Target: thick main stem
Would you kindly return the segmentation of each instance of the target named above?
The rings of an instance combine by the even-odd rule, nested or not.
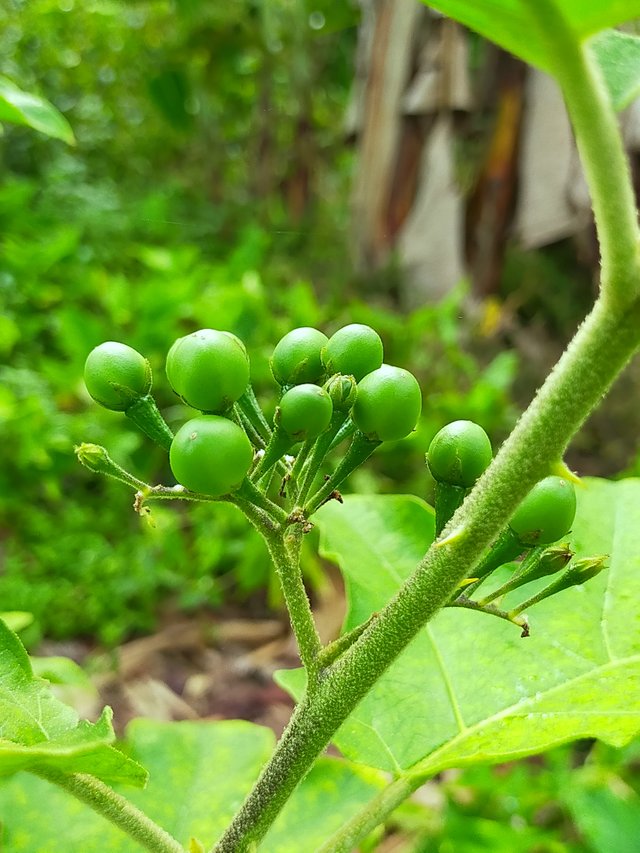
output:
[[[91,775],[82,773],[66,774],[49,768],[36,771],[38,775],[62,788],[92,808],[118,827],[145,848],[153,853],[185,853],[185,848],[168,833],[127,800],[104,783]]]

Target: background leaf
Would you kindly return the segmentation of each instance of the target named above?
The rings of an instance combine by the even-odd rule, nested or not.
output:
[[[450,609],[441,612],[412,642],[336,735],[335,742],[347,757],[385,770],[431,774],[448,767],[470,763],[506,761],[581,737],[596,737],[615,745],[625,744],[640,728],[640,616],[637,605],[640,592],[640,480],[613,482],[588,478],[579,493],[579,507],[571,542],[579,556],[609,553],[611,567],[586,585],[567,590],[535,607],[530,613],[531,637],[523,640],[513,626],[482,614]],[[351,628],[384,604],[415,565],[433,537],[433,511],[414,497],[347,497],[344,507],[328,504],[317,516],[323,554],[339,563],[347,583],[349,610],[345,628]],[[300,672],[279,673],[279,682],[297,694],[303,685]]]
[[[539,29],[538,18],[530,13],[536,0],[429,0],[428,5],[462,23],[526,61],[547,71],[553,70],[551,58],[557,49],[551,24],[544,33]],[[575,34],[577,40],[582,40],[604,29],[615,26],[640,15],[640,0],[590,0],[586,3],[582,0],[557,0],[554,4],[563,16]]]
[[[242,721],[161,723],[137,719],[127,729],[127,742],[134,756],[150,769],[150,779],[147,788],[141,791],[122,790],[124,794],[184,844],[194,835],[207,848],[220,835],[251,786],[274,746],[274,734],[266,728]],[[66,853],[70,850],[81,850],[85,853],[128,853],[142,849],[124,834],[64,792],[35,777],[23,776],[0,785],[0,816],[6,853]],[[274,853],[296,853],[317,848],[352,815],[365,805],[386,783],[380,773],[335,759],[322,759],[305,779],[271,829],[264,843],[264,849]],[[50,831],[53,818],[57,821],[55,837]]]
[[[47,682],[34,676],[29,659],[19,639],[0,621],[0,717],[2,724],[0,743],[0,776],[31,768],[52,767],[63,772],[87,772],[105,781],[126,781],[132,784],[144,784],[146,777],[144,769],[111,746],[115,736],[111,722],[112,713],[110,708],[105,708],[100,718],[95,724],[79,720],[77,713],[54,696]]]
[[[593,52],[602,72],[604,80],[607,86],[612,104],[616,110],[621,110],[627,107],[636,96],[640,95],[640,38],[636,36],[614,30],[608,30],[599,34],[591,40],[589,47]]]
[[[66,118],[50,103],[45,99],[22,90],[13,83],[8,78],[0,76],[0,122],[7,122],[15,124],[28,126],[51,137],[60,139],[71,145],[75,144],[74,134]]]

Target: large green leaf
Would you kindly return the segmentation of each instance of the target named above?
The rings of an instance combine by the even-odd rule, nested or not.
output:
[[[135,784],[144,784],[146,776],[144,769],[110,745],[116,739],[111,722],[112,713],[110,708],[105,708],[99,720],[94,724],[79,720],[77,713],[54,696],[47,682],[34,676],[28,656],[18,637],[0,619],[0,776],[12,774],[20,770],[53,767],[63,772],[87,772],[105,781],[120,780]]]
[[[426,0],[428,5],[464,24],[528,62],[548,71],[553,68],[552,56],[558,52],[558,47],[554,34],[554,26],[551,20],[546,30],[539,26],[539,11],[535,11],[538,0]],[[604,29],[613,27],[640,15],[640,0],[548,0],[548,4],[555,6],[575,34],[576,40],[582,40]]]
[[[147,789],[140,791],[121,791],[186,846],[194,835],[208,848],[222,832],[251,786],[273,747],[275,739],[271,730],[243,721],[162,723],[136,719],[128,728],[127,741],[133,755],[148,767],[151,776]],[[71,850],[81,850],[85,853],[133,853],[142,849],[127,836],[64,792],[35,777],[26,776],[13,779],[0,786],[0,815],[5,853],[64,853]],[[305,779],[275,823],[264,842],[264,849],[272,853],[292,853],[316,849],[350,817],[362,808],[386,784],[381,774],[337,759],[322,759]],[[56,825],[55,836],[51,831],[52,819]]]
[[[578,555],[610,554],[610,568],[584,586],[569,589],[541,603],[530,612],[531,636],[523,640],[514,626],[483,614],[457,609],[445,609],[417,636],[338,732],[334,740],[347,757],[388,771],[434,773],[444,768],[477,762],[496,762],[530,754],[578,737],[596,737],[618,746],[628,741],[640,728],[640,529],[640,480],[615,483],[590,478],[579,494],[579,506],[572,541]],[[347,630],[381,608],[413,568],[433,537],[433,511],[414,497],[355,497],[346,499],[344,506],[329,504],[318,513],[322,554],[337,561],[345,577],[349,602]],[[298,695],[303,685],[301,672],[280,673],[280,681]]]
[[[40,97],[23,91],[7,78],[0,76],[0,123],[5,122],[28,126],[51,137],[60,139],[71,145],[75,144],[74,134],[67,120],[51,103]]]

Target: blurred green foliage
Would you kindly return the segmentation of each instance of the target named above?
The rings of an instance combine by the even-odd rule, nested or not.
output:
[[[555,749],[542,756],[494,767],[480,766],[444,773],[437,789],[431,785],[437,804],[435,809],[407,802],[396,814],[398,828],[413,838],[412,850],[418,853],[475,853],[521,850],[530,853],[609,853],[613,850],[628,853],[636,850],[640,829],[640,788],[637,775],[640,744],[637,740],[624,749],[615,749],[602,743],[583,742]]]

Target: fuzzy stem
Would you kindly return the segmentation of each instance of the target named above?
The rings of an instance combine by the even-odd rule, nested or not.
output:
[[[341,827],[322,847],[318,848],[317,853],[349,853],[357,848],[358,843],[364,839],[419,787],[423,784],[422,780],[408,776],[404,776],[397,779],[386,787],[352,818]]]
[[[265,535],[266,542],[281,584],[291,623],[297,642],[301,660],[307,672],[307,678],[310,691],[316,686],[319,665],[318,661],[321,649],[321,643],[314,621],[309,600],[304,586],[299,559],[301,536],[300,525],[296,525],[293,531],[285,537],[281,535]]]
[[[619,129],[617,118],[597,65],[591,56],[589,47],[577,42],[571,27],[564,18],[558,0],[531,0],[527,4],[534,24],[538,29],[538,35],[550,43],[548,53],[553,66],[552,70],[561,87],[575,134],[580,157],[589,187],[601,254],[601,291],[605,299],[621,306],[631,304],[640,296],[640,234],[629,166]]]
[[[440,534],[454,513],[462,503],[466,494],[466,490],[463,487],[437,481],[436,480],[435,491],[436,535]]]
[[[246,390],[237,402],[238,407],[242,410],[257,432],[267,444],[270,438],[272,430],[263,412],[255,395],[252,385],[249,384]]]
[[[331,422],[327,430],[316,439],[310,456],[304,470],[304,475],[296,496],[296,502],[302,506],[309,492],[320,469],[333,440],[340,430],[344,422],[346,415],[342,412],[338,411],[333,414]]]
[[[146,849],[155,853],[185,853],[185,849],[179,842],[121,795],[117,793],[104,783],[91,775],[82,773],[68,774],[62,773],[51,768],[41,768],[33,772],[39,776],[59,786],[92,808],[121,829]]]
[[[311,515],[324,503],[331,498],[332,494],[343,481],[361,464],[367,459],[382,442],[368,439],[360,432],[356,432],[346,453],[335,470],[326,481],[309,500],[304,509],[307,516]]]
[[[174,435],[162,416],[152,395],[147,394],[125,410],[125,414],[137,427],[166,451],[170,450]]]

